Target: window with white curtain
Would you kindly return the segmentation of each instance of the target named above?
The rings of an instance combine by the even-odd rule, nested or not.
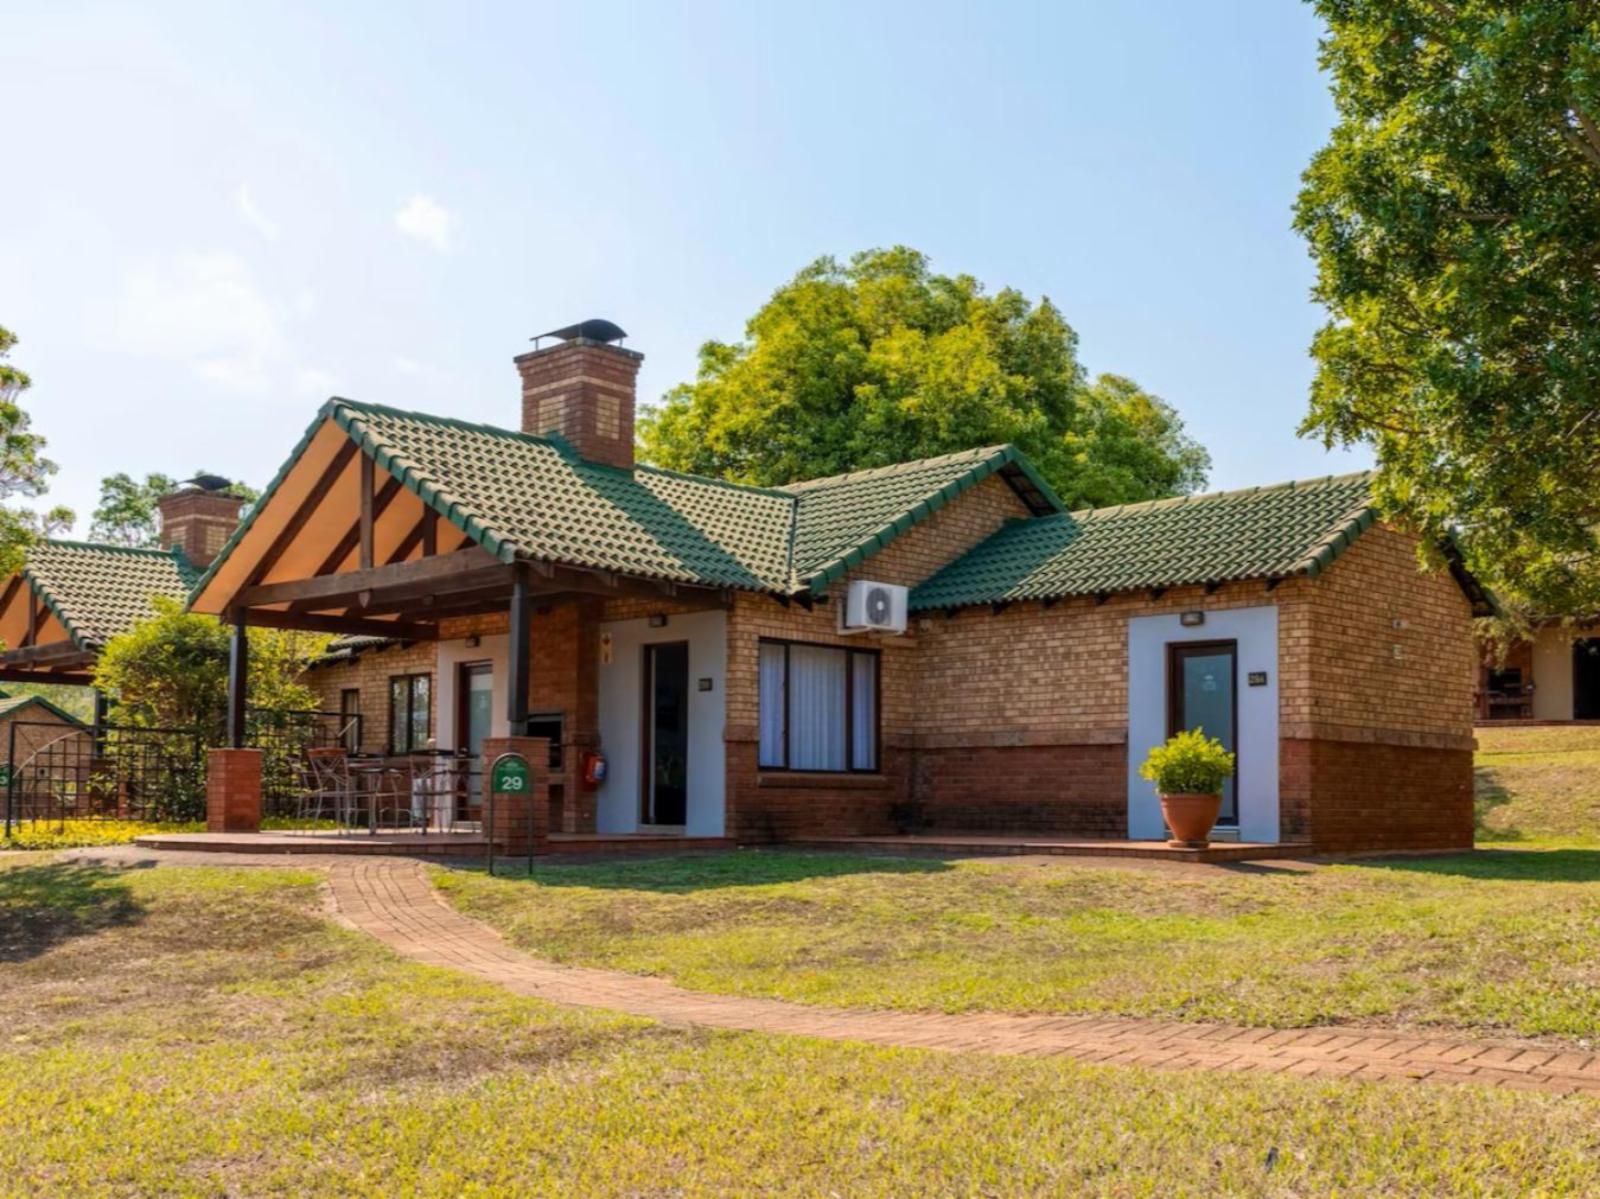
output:
[[[759,646],[759,765],[764,768],[804,771],[877,771],[878,765],[878,654],[874,651],[765,640]]]

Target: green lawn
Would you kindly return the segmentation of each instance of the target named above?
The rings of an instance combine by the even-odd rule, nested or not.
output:
[[[1592,1194],[1600,1190],[1600,1107],[1588,1100],[1460,1087],[1386,1086],[1096,1068],[1061,1062],[959,1057],[737,1034],[700,1034],[587,1012],[558,1010],[446,972],[399,961],[374,943],[321,921],[313,875],[293,871],[163,867],[123,871],[16,857],[0,870],[0,993],[6,997],[6,1036],[0,1040],[0,1193],[20,1195],[333,1195],[790,1196],[985,1195],[1227,1196]]]
[[[442,868],[434,875],[453,904],[500,927],[517,944],[548,958],[666,976],[689,988],[833,1005],[955,1011],[1102,1012],[1283,1027],[1347,1024],[1585,1040],[1600,1030],[1600,846],[1600,773],[1565,765],[1599,730],[1567,730],[1565,740],[1538,729],[1534,747],[1519,749],[1501,732],[1484,771],[1509,793],[1488,815],[1512,814],[1520,829],[1566,832],[1569,842],[1533,841],[1456,857],[1339,865],[1308,871],[1259,866],[1220,871],[1173,871],[1079,859],[1000,859],[955,862],[753,851],[724,857],[539,867],[529,879]]]

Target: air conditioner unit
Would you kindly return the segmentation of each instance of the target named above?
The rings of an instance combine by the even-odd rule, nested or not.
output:
[[[864,580],[850,582],[841,614],[841,632],[851,633],[875,631],[893,633],[905,633],[907,626],[907,587]]]

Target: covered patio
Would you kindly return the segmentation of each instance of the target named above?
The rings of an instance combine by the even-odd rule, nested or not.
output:
[[[532,545],[528,525],[495,504],[538,502],[539,474],[575,474],[580,468],[547,444],[496,430],[479,435],[473,448],[499,457],[498,469],[529,484],[512,500],[502,490],[470,495],[469,471],[449,457],[465,439],[453,423],[334,401],[325,407],[270,488],[194,591],[191,608],[219,616],[232,626],[229,674],[228,747],[215,762],[208,825],[216,833],[247,834],[260,825],[252,804],[246,707],[250,627],[301,630],[421,649],[437,680],[427,698],[438,729],[387,728],[388,752],[452,754],[469,759],[476,778],[499,753],[520,752],[537,768],[533,797],[518,815],[501,808],[507,827],[453,832],[384,830],[384,837],[358,838],[372,846],[402,836],[416,849],[494,839],[516,853],[556,833],[595,834],[594,801],[583,776],[584,756],[598,744],[601,724],[598,666],[603,650],[602,620],[631,602],[683,611],[719,611],[729,602],[725,588],[587,564],[560,546]],[[643,487],[612,487],[607,519],[623,528],[663,517],[663,505]],[[553,485],[580,492],[583,481],[556,478]]]

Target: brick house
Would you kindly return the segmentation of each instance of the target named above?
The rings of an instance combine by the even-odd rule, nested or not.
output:
[[[1238,750],[1221,835],[1335,850],[1456,848],[1472,844],[1472,619],[1489,601],[1464,570],[1419,572],[1414,539],[1377,521],[1363,474],[1071,514],[1018,450],[997,446],[779,488],[737,486],[633,462],[634,379],[642,356],[616,344],[616,327],[591,321],[516,359],[524,402],[518,431],[335,398],[323,407],[257,506],[195,588],[191,606],[233,621],[240,679],[248,623],[344,634],[309,678],[327,710],[361,715],[364,747],[395,752],[432,746],[477,753],[506,735],[542,735],[560,747],[550,770],[549,828],[570,833],[668,833],[762,843],[923,829],[1145,838],[1163,835],[1156,798],[1134,768],[1171,729],[1203,724]],[[604,781],[584,782],[586,754],[605,758]]]
[[[106,642],[153,614],[153,596],[183,604],[202,569],[212,561],[237,526],[243,501],[219,491],[187,485],[159,499],[161,549],[150,549],[50,538],[28,549],[23,568],[0,582],[0,681],[91,685],[93,666]]]

